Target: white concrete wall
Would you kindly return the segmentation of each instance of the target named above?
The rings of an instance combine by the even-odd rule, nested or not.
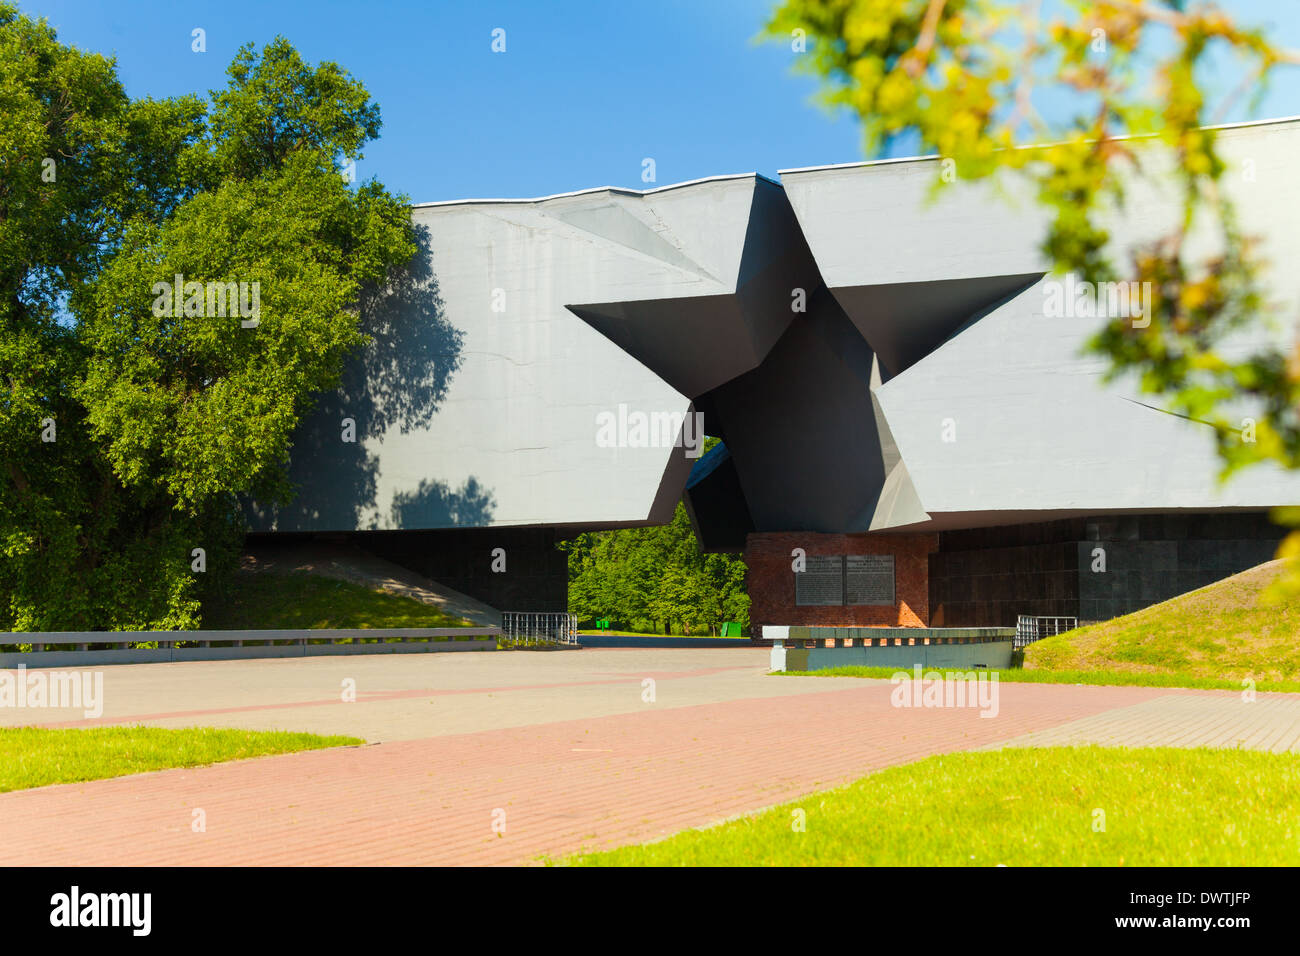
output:
[[[734,294],[757,178],[749,174],[642,193],[605,189],[533,201],[431,204],[413,207],[413,221],[429,233],[428,264],[441,306],[435,311],[432,287],[417,293],[420,305],[395,321],[446,322],[445,339],[460,335],[457,362],[431,415],[391,415],[384,406],[400,406],[404,390],[400,379],[376,398],[377,414],[362,417],[385,426],[357,436],[364,462],[336,441],[342,409],[327,401],[295,447],[294,472],[305,485],[299,502],[259,526],[277,530],[338,530],[452,526],[593,525],[669,520],[690,465],[679,448],[597,447],[597,415],[626,404],[631,412],[686,414],[690,401],[565,308],[582,303]],[[393,504],[434,484],[452,504],[398,514]],[[352,498],[356,516],[338,504]],[[663,513],[650,514],[658,495]]]
[[[1267,507],[1300,501],[1300,476],[1271,466],[1253,467],[1221,487],[1211,429],[1138,404],[1161,405],[1159,397],[1143,395],[1133,379],[1102,386],[1103,361],[1080,352],[1103,318],[1047,318],[1042,281],[963,330],[875,392],[924,510],[932,515],[966,513],[968,520],[947,521],[947,526],[997,524],[998,513],[1108,511],[1128,509]],[[1007,205],[982,186],[957,183],[931,203],[925,199],[938,170],[934,159],[787,172],[782,180],[828,285],[835,288],[1014,274],[1047,268],[1037,248],[1048,224],[1043,213],[1026,200]],[[1300,122],[1223,129],[1218,136],[1230,169],[1225,180],[1246,233],[1258,236],[1272,267],[1264,276],[1282,322],[1271,328],[1260,321],[1225,349],[1237,355],[1266,342],[1288,346],[1294,339],[1300,284],[1300,183],[1292,172],[1300,147]],[[1127,249],[1173,231],[1179,211],[1167,157],[1148,152],[1143,161],[1155,182],[1132,182],[1125,210],[1108,218],[1118,265],[1127,262]],[[1215,248],[1204,231],[1188,247],[1193,256]],[[943,442],[944,420],[956,422],[956,442]],[[1239,414],[1259,415],[1248,403]]]

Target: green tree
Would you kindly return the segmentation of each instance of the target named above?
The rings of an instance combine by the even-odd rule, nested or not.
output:
[[[1025,178],[1052,217],[1041,246],[1057,270],[1093,283],[1123,278],[1153,283],[1149,326],[1118,317],[1097,332],[1089,349],[1110,359],[1110,377],[1136,373],[1145,392],[1163,397],[1170,411],[1214,426],[1224,480],[1243,467],[1266,460],[1300,468],[1300,354],[1265,348],[1229,356],[1224,341],[1245,324],[1267,320],[1272,309],[1260,284],[1260,251],[1240,230],[1224,185],[1226,167],[1211,126],[1250,89],[1258,96],[1275,69],[1300,63],[1300,55],[1273,46],[1263,31],[1240,26],[1212,1],[1190,5],[1181,0],[1061,0],[1050,17],[1042,0],[786,0],[771,17],[766,32],[771,39],[807,45],[800,64],[824,81],[824,99],[833,109],[848,109],[861,119],[869,154],[901,138],[945,159],[956,180],[989,180],[1003,173]],[[1153,147],[1173,155],[1183,215],[1174,232],[1138,250],[1127,264],[1114,262],[1104,219],[1124,202],[1125,183],[1143,175],[1143,153]],[[1242,82],[1213,103],[1210,78],[1222,74],[1221,62],[1235,55]],[[1252,440],[1244,440],[1239,411],[1243,399],[1261,410]],[[1196,229],[1215,235],[1214,252],[1201,256],[1186,239]],[[1300,556],[1299,530],[1283,544],[1282,555]],[[1300,509],[1282,509],[1278,518],[1300,526]],[[1069,105],[1044,117],[1037,108],[1041,101]]]
[[[379,133],[379,112],[362,85],[335,64],[306,65],[286,40],[240,50],[229,70],[230,83],[207,103],[196,97],[132,101],[123,92],[111,60],[60,44],[52,28],[0,6],[0,243],[0,456],[0,627],[19,630],[195,627],[200,622],[200,577],[191,569],[194,548],[205,550],[208,575],[219,575],[233,564],[241,540],[238,495],[283,502],[293,493],[285,475],[290,437],[318,394],[337,383],[344,356],[365,342],[358,326],[358,295],[410,259],[416,248],[405,200],[372,181],[350,189],[338,169]],[[170,303],[159,296],[180,275],[182,295]],[[229,313],[241,300],[252,316]],[[227,298],[230,282],[248,294]]]
[[[749,599],[745,591],[745,566],[739,555],[702,553],[684,506],[679,502],[672,521],[667,526],[585,533],[560,545],[569,555],[569,607],[584,624],[606,618],[628,629],[678,630],[693,633],[716,630],[723,621],[737,621],[747,628],[749,620]]]

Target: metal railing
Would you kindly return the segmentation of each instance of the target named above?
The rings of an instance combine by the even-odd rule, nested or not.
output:
[[[1059,616],[1042,616],[1018,615],[1016,633],[1012,647],[1018,650],[1035,641],[1071,630],[1078,626],[1078,618]]]
[[[494,627],[464,627],[458,628],[292,629],[190,630],[67,632],[0,632],[0,670],[21,664],[44,666],[51,663],[78,666],[96,663],[120,663],[306,656],[345,653],[394,653],[418,651],[495,649],[501,629]]]
[[[577,645],[577,615],[559,612],[502,612],[501,638],[505,641],[524,644],[559,643]]]

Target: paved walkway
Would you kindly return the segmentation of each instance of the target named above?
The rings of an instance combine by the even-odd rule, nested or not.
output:
[[[869,771],[939,752],[1040,742],[1223,743],[1300,750],[1300,695],[1262,695],[1252,704],[1232,692],[1019,684],[1000,684],[997,717],[985,718],[974,708],[893,708],[887,681],[766,676],[766,650],[729,650],[629,650],[162,664],[105,668],[107,706],[101,722],[264,727],[351,733],[383,743],[0,794],[0,865],[507,864],[661,837],[686,827],[705,825],[858,778]],[[339,702],[339,683],[349,677],[357,681],[358,702]],[[195,809],[205,811],[206,832],[190,829]]]
[[[1300,694],[1264,694],[1251,703],[1245,703],[1238,692],[1211,695],[1169,694],[1030,733],[1006,742],[1004,746],[1053,746],[1093,743],[1116,746],[1201,746],[1256,749],[1274,752],[1300,752]]]

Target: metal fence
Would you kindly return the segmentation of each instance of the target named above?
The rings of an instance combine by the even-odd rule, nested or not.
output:
[[[1071,630],[1079,625],[1076,617],[1060,617],[1019,615],[1013,647],[1018,650],[1035,641]]]
[[[558,612],[502,612],[501,636],[503,640],[516,643],[529,644],[550,643],[577,644],[577,615]]]
[[[495,649],[501,629],[494,627],[453,628],[294,629],[194,630],[190,631],[0,632],[0,670],[21,664],[34,667],[140,663],[171,661],[290,657],[341,654],[366,654],[482,650]]]

